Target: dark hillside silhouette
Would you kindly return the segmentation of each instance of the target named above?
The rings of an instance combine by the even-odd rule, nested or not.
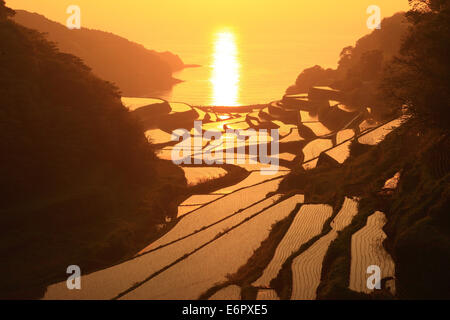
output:
[[[1,151],[0,170],[1,179],[0,224],[2,228],[0,246],[2,280],[0,287],[0,297],[26,298],[37,297],[50,282],[65,278],[66,268],[75,261],[80,264],[83,273],[133,255],[156,234],[156,224],[163,224],[176,208],[176,204],[170,205],[186,182],[182,170],[170,162],[157,159],[141,128],[121,102],[117,89],[111,83],[98,79],[80,59],[70,54],[62,53],[40,33],[17,24],[7,17],[13,14],[0,0],[0,147]]]
[[[169,52],[161,53],[147,49],[143,46],[111,33],[83,28],[79,30],[71,30],[59,23],[49,20],[43,16],[36,13],[30,13],[19,9],[14,18],[16,22],[26,27],[34,29],[47,34],[47,39],[55,43],[62,52],[73,54],[79,57],[100,77],[116,84],[125,96],[151,96],[153,91],[167,90],[180,81],[172,77],[172,73],[184,69],[184,64],[178,56]]]
[[[357,41],[355,46],[349,46],[342,49],[337,69],[325,69],[317,65],[313,67],[305,69],[298,77],[295,84],[288,89],[286,93],[299,93],[306,92],[311,86],[329,86],[344,91],[346,95],[345,103],[355,107],[369,107],[373,109],[376,116],[380,118],[388,116],[393,111],[388,108],[380,97],[379,88],[381,80],[383,76],[383,69],[393,58],[399,52],[402,39],[406,35],[408,28],[408,24],[406,19],[404,13],[398,13],[393,16],[384,19],[381,24],[381,29],[377,29]]]
[[[383,245],[393,257],[395,263],[396,299],[450,299],[450,277],[448,271],[450,267],[450,153],[449,125],[450,109],[450,62],[449,58],[450,30],[450,0],[410,0],[411,10],[404,14],[410,24],[403,24],[404,18],[399,15],[383,20],[392,22],[358,41],[356,47],[343,48],[338,70],[325,70],[317,66],[303,71],[292,90],[301,90],[303,84],[330,85],[347,93],[347,102],[374,108],[380,118],[397,116],[400,109],[409,112],[409,116],[400,128],[391,133],[378,145],[369,147],[362,146],[355,139],[350,147],[350,157],[341,167],[323,168],[307,171],[296,169],[283,181],[282,186],[286,190],[299,189],[306,197],[320,190],[322,201],[335,197],[334,190],[360,195],[359,214],[370,214],[377,210],[387,213],[387,222],[382,230],[388,235]],[[361,227],[361,222],[356,222],[354,228],[347,229],[330,245],[323,264],[321,283],[317,292],[319,299],[393,299],[388,295],[357,295],[349,289],[350,259],[349,250],[352,234]],[[401,173],[398,189],[390,195],[380,192],[382,185],[395,173]]]
[[[411,24],[410,32],[401,47],[401,54],[388,67],[384,75],[385,81],[383,88],[388,101],[392,104],[406,105],[410,113],[427,126],[436,126],[447,130],[450,122],[450,66],[449,62],[450,54],[450,0],[415,0],[410,2],[414,9],[408,12],[406,16]]]

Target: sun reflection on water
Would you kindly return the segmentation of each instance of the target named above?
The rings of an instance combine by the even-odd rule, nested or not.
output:
[[[239,104],[240,65],[235,37],[233,33],[229,31],[223,31],[218,33],[215,35],[214,46],[214,50],[211,76],[210,81],[212,84],[212,94],[211,101],[212,105],[225,106],[238,106]]]

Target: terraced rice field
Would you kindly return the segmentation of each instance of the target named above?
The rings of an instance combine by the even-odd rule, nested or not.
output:
[[[238,286],[234,285],[230,285],[222,289],[209,298],[209,300],[240,300],[241,298],[241,288]]]
[[[368,267],[373,265],[379,267],[381,271],[381,279],[389,278],[394,280],[395,274],[395,265],[390,255],[385,250],[382,244],[386,236],[382,229],[386,222],[386,218],[384,213],[378,211],[368,217],[366,225],[352,236],[351,249],[350,289],[354,291],[368,293],[372,291],[367,285],[367,280],[370,275],[367,272]],[[393,294],[395,292],[395,282],[392,280],[387,284]]]
[[[356,198],[345,198],[343,205],[339,212],[336,216],[332,221],[330,225],[332,229],[338,232],[341,231],[350,224],[352,220],[356,215],[358,212],[358,199]]]
[[[377,122],[365,120],[359,124],[359,128],[361,132],[377,127],[379,124]]]
[[[196,111],[198,115],[197,120],[200,121],[205,121],[207,119],[209,120],[210,118],[208,114],[204,111],[198,108],[194,108],[195,112]]]
[[[191,214],[184,216],[170,232],[166,234],[143,250],[144,252],[158,247],[184,237],[207,226],[212,225],[232,216],[241,209],[249,207],[256,203],[263,200],[267,192],[276,191],[279,181],[274,180],[249,188],[240,190],[219,199],[195,211]]]
[[[261,163],[260,158],[248,155],[249,148],[274,140],[270,136],[265,141],[259,136],[255,139],[242,140],[240,145],[247,148],[239,150],[235,134],[224,133],[226,129],[244,130],[251,128],[279,128],[280,142],[290,146],[306,145],[300,150],[287,150],[273,155],[294,165],[314,168],[320,155],[323,151],[342,163],[348,155],[348,144],[336,145],[355,136],[353,130],[343,128],[337,132],[332,132],[319,121],[319,117],[299,110],[300,118],[318,136],[329,134],[330,138],[307,139],[300,136],[296,125],[288,124],[270,114],[268,108],[252,110],[248,112],[220,113],[210,109],[200,109],[181,103],[170,103],[172,115],[187,112],[197,113],[197,120],[204,120],[201,130],[214,130],[223,135],[216,141],[204,140],[196,144],[193,138],[199,129],[187,128],[190,136],[187,142],[161,147],[157,151],[157,156],[163,159],[172,160],[172,152],[182,153],[185,144],[193,160],[205,160],[204,154],[224,154],[230,150],[236,165],[247,170],[249,174],[245,179],[233,185],[220,188],[208,194],[194,194],[179,205],[176,221],[168,226],[160,225],[164,233],[160,238],[149,244],[132,259],[106,269],[82,276],[82,290],[68,290],[65,281],[49,286],[43,299],[195,299],[219,283],[226,283],[228,274],[233,274],[247,263],[249,259],[267,238],[273,225],[289,216],[298,204],[303,204],[296,214],[259,279],[252,283],[257,291],[257,299],[270,300],[280,299],[270,284],[271,280],[276,278],[284,262],[288,259],[292,259],[292,299],[314,299],[320,278],[323,259],[331,241],[335,239],[341,230],[350,224],[357,211],[357,200],[346,198],[342,207],[330,224],[332,231],[322,235],[324,225],[332,215],[332,207],[324,204],[305,204],[303,195],[294,195],[282,201],[277,189],[283,177],[290,172],[289,168]],[[386,276],[394,274],[394,268],[379,247],[383,237],[379,214],[369,218],[367,226],[356,233],[352,239],[352,278],[350,286],[352,290],[363,290],[361,266],[373,262],[382,264]],[[219,166],[202,165],[202,167],[182,167],[189,184],[193,185],[221,177],[227,172]],[[229,284],[209,298],[232,300],[241,298],[241,287]],[[122,98],[123,103],[131,110],[165,101],[152,99]],[[171,134],[155,127],[145,133],[157,144],[170,143]],[[302,252],[298,252],[301,246],[315,237],[319,238]],[[358,138],[371,143],[379,138],[379,132],[368,138]],[[307,96],[301,95],[301,104],[307,103]]]
[[[168,143],[172,141],[172,134],[170,134],[160,129],[152,129],[146,131],[145,134],[147,138],[150,141],[155,144],[163,144]]]
[[[274,175],[281,171],[281,172],[285,172],[290,171],[289,168],[278,165],[274,163],[272,164],[251,163],[250,164],[250,159],[252,159],[256,160],[256,158],[252,157],[245,156],[243,159],[243,163],[237,163],[236,165],[247,170],[248,171],[254,171],[259,170],[260,173],[269,177]]]
[[[249,176],[240,182],[232,186],[223,188],[213,192],[213,194],[228,194],[240,189],[259,184],[269,179],[276,179],[278,185],[281,181],[281,177],[289,173],[286,171],[277,173],[269,176],[265,175],[263,175],[258,171],[253,171],[255,172],[251,172]]]
[[[210,122],[214,122],[218,121],[218,117],[216,113],[208,112],[210,118]]]
[[[293,280],[292,294],[291,299],[294,300],[311,300],[316,298],[316,291],[320,281],[323,260],[326,253],[331,242],[336,239],[339,231],[340,231],[350,224],[353,218],[357,213],[357,201],[352,199],[346,198],[340,211],[333,220],[330,225],[332,230],[318,240],[309,248],[293,260],[292,266]]]
[[[181,103],[171,102],[170,105],[172,112],[181,113],[188,112],[192,110],[193,108],[187,104],[183,103]]]
[[[236,123],[245,123],[245,119],[244,117],[240,117],[240,118],[231,119],[214,122],[207,123],[203,125],[203,130],[206,131],[218,131],[223,132],[227,129],[226,128],[225,126],[229,126]]]
[[[297,129],[297,126],[295,125],[291,125],[285,124],[281,121],[272,121],[272,123],[276,124],[279,128],[278,127],[279,135],[280,137],[284,137],[291,133],[292,131]]]
[[[316,168],[318,163],[318,159],[314,159],[302,164],[303,168],[306,170],[310,170]]]
[[[305,123],[310,122],[318,122],[319,120],[318,116],[317,114],[313,114],[307,111],[300,111],[301,122]]]
[[[333,147],[332,141],[329,139],[316,139],[307,144],[303,149],[304,158],[304,162],[309,161],[315,158],[319,157],[320,154],[324,151]]]
[[[165,149],[161,149],[156,152],[156,156],[160,159],[165,160],[172,160],[172,148],[169,148]]]
[[[182,167],[189,186],[190,185],[193,186],[205,181],[217,179],[226,175],[228,173],[225,169],[218,167],[210,167],[207,166],[203,167]]]
[[[187,206],[183,206],[179,205],[178,208],[177,218],[179,218],[201,207],[201,205]]]
[[[140,98],[126,97],[122,97],[121,99],[122,103],[125,107],[131,111],[133,111],[137,109],[148,105],[164,103],[164,100],[155,98]]]
[[[354,130],[350,129],[347,129],[337,132],[336,139],[336,144],[339,144],[354,137],[355,135],[355,134]]]
[[[337,161],[337,162],[342,163],[349,157],[350,153],[350,147],[351,141],[348,141],[326,152],[327,156],[328,155]]]
[[[276,250],[274,256],[269,264],[264,271],[261,277],[253,283],[254,286],[259,287],[269,287],[270,281],[276,277],[286,259],[293,253],[298,250],[301,246],[312,238],[320,233],[326,220],[332,215],[332,208],[327,205],[322,205],[303,205],[297,214],[288,230]]]
[[[291,153],[282,153],[278,155],[278,158],[281,160],[289,161],[293,161],[295,159],[296,155]]]
[[[292,266],[293,278],[293,282],[291,300],[312,300],[316,298],[316,291],[320,281],[323,259],[330,244],[337,237],[337,233],[333,230],[326,235],[322,237],[317,241],[306,251],[294,260]]]
[[[164,236],[141,251],[141,255],[134,259],[112,267],[87,275],[83,277],[83,290],[68,290],[65,281],[49,287],[43,299],[111,299],[130,288],[136,283],[143,281],[149,276],[159,271],[208,242],[213,240],[217,235],[242,222],[247,218],[274,204],[280,196],[274,196],[265,200],[257,199],[251,199],[248,203],[249,208],[241,212],[232,212],[219,220],[211,219],[198,225],[199,219],[191,219],[194,217],[207,218],[209,213],[216,209],[223,211],[223,203],[217,201],[215,205],[209,205],[210,210],[205,210],[206,206],[183,217],[177,225]],[[182,221],[186,222],[179,225]]]
[[[299,134],[299,133],[297,129],[293,129],[291,133],[284,137],[280,139],[280,143],[297,142],[306,140]]]
[[[337,106],[340,110],[351,113],[354,112],[358,111],[357,108],[350,107],[344,104],[340,103]]]
[[[324,135],[329,135],[332,131],[325,126],[320,122],[305,122],[304,125],[311,129],[317,137],[326,136]]]
[[[249,124],[245,121],[243,122],[239,122],[228,124],[226,126],[227,129],[236,130],[248,130],[250,128]]]
[[[199,195],[194,195],[190,197],[182,203],[181,202],[180,206],[202,205],[203,205],[214,201],[222,197],[220,196],[222,195],[215,195],[207,194],[203,195],[197,194]]]
[[[275,290],[271,289],[259,289],[257,293],[257,295],[256,300],[280,300]]]
[[[245,263],[268,235],[271,227],[274,223],[287,217],[301,199],[294,196],[264,211],[253,218],[251,223],[245,223],[219,237],[212,243],[199,250],[177,264],[138,287],[124,296],[125,299],[195,299],[216,283],[225,281],[227,274],[236,272],[239,267]]]
[[[386,135],[393,131],[396,128],[400,126],[403,121],[402,119],[396,119],[382,126],[377,128],[370,132],[361,136],[358,140],[359,143],[364,144],[371,145],[375,145],[382,141]]]

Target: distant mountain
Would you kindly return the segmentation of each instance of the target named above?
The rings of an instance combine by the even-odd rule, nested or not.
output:
[[[170,52],[158,52],[147,49],[143,46],[111,33],[83,28],[79,30],[69,30],[66,26],[48,19],[42,15],[21,10],[17,10],[14,20],[23,26],[34,29],[47,34],[48,40],[55,42],[60,50],[80,57],[92,70],[99,77],[116,84],[120,89],[123,95],[132,96],[150,96],[152,92],[169,89],[181,80],[172,78],[172,73],[186,67],[180,57]]]

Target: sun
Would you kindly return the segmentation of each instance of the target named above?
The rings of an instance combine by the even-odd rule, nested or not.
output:
[[[212,105],[229,106],[235,106],[239,105],[239,99],[240,65],[237,45],[234,33],[231,31],[220,31],[215,34],[213,59],[210,82],[212,83]]]

